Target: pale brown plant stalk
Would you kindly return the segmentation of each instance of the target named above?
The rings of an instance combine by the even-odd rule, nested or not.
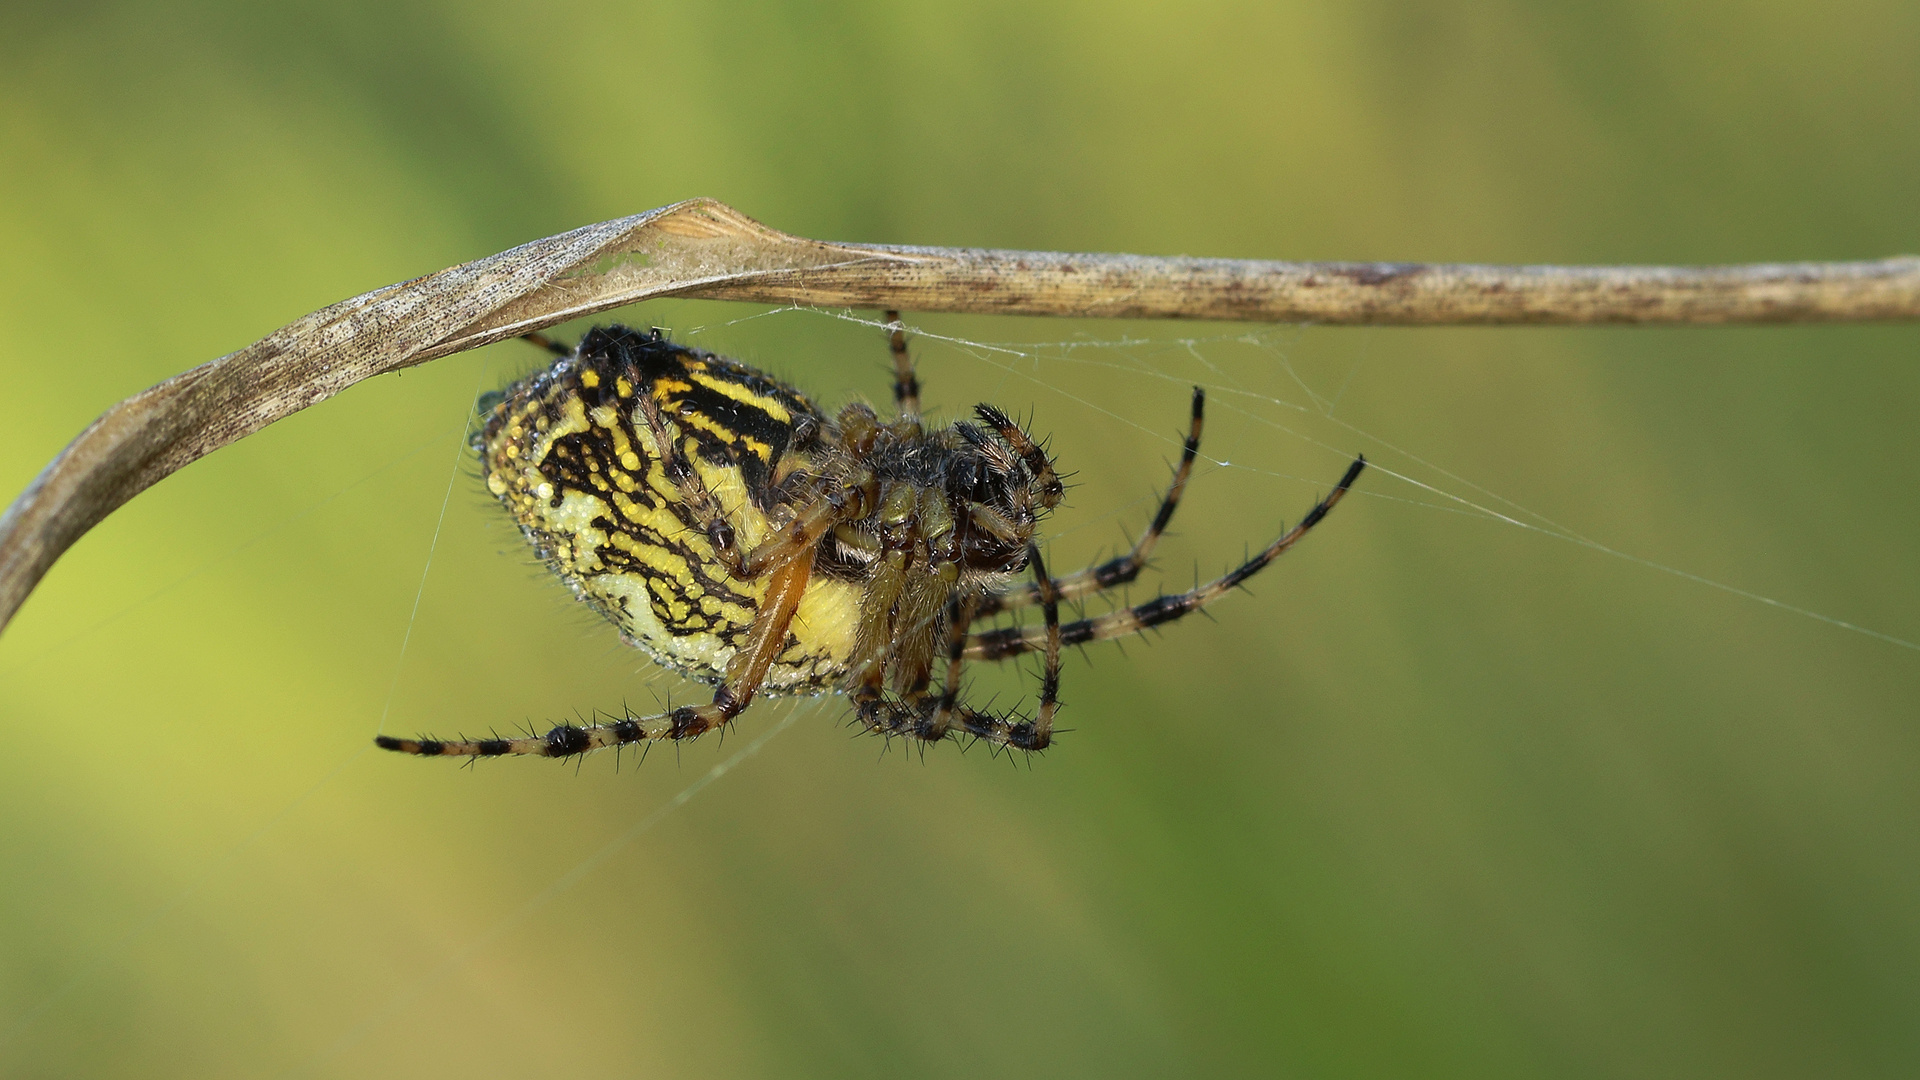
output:
[[[798,238],[767,228],[716,200],[696,199],[619,220],[592,225],[334,304],[294,322],[246,348],[185,372],[112,407],[67,446],[0,517],[0,627],[4,627],[55,560],[86,531],[141,491],[186,464],[367,378],[637,301],[664,296],[925,311],[1093,317],[1180,318],[1357,325],[1708,324],[1844,322],[1920,319],[1920,258],[1693,268],[1306,263],[839,244]]]

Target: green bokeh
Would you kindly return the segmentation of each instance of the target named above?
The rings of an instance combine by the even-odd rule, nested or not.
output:
[[[1033,360],[920,341],[930,400],[951,417],[982,398],[1032,416],[1078,483],[1051,548],[1057,566],[1085,561],[1146,519],[1194,379],[1216,387],[1210,456],[1161,563],[1174,586],[1224,566],[1306,508],[1356,449],[1439,493],[1376,470],[1311,540],[1219,610],[1156,641],[1069,659],[1065,739],[1033,763],[850,741],[832,701],[578,879],[568,873],[788,713],[756,706],[728,739],[575,768],[522,760],[467,770],[367,750],[374,731],[472,731],[682,693],[561,596],[455,458],[471,397],[538,362],[511,343],[371,382],[202,461],[144,494],[75,546],[0,643],[0,1076],[674,1075],[1913,1076],[1920,1053],[1920,652],[1461,509],[1450,495],[1794,607],[1920,640],[1920,332],[1911,327],[1671,331],[1269,329],[1239,344],[1240,328],[925,317],[917,325],[970,340],[1105,343]],[[705,194],[801,235],[850,240],[1265,257],[1677,262],[1868,257],[1920,250],[1920,10],[1910,3],[1496,1],[1482,4],[647,4],[9,5],[0,9],[0,346],[14,402],[0,431],[0,487],[11,493],[109,403],[337,299],[571,227]],[[885,350],[871,329],[817,315],[677,302],[625,314],[779,371],[828,401],[884,392]],[[979,693],[1020,694],[1017,678],[982,673]]]

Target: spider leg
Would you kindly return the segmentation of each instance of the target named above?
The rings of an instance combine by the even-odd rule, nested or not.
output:
[[[1030,540],[1028,547],[1029,557],[1041,595],[1040,600],[1043,612],[1043,634],[1044,662],[1040,703],[1033,723],[1036,741],[1042,746],[1050,742],[1054,718],[1058,705],[1057,699],[1061,662],[1063,631],[1058,612],[1059,593],[1045,567],[1037,544]]]
[[[1052,583],[1061,599],[1070,600],[1132,582],[1146,565],[1158,541],[1171,520],[1190,477],[1197,455],[1202,431],[1205,391],[1195,386],[1192,398],[1190,429],[1184,444],[1180,462],[1150,527],[1141,536],[1128,554],[1059,578]],[[1027,583],[984,597],[975,616],[984,617],[1040,603],[1042,597],[1038,583]]]
[[[839,523],[864,517],[877,504],[876,484],[869,473],[849,484],[833,488],[811,502],[794,518],[738,559],[741,569],[735,572],[736,577],[748,579],[760,576],[772,567],[794,560],[803,560],[811,564],[816,547],[822,538]]]
[[[1181,594],[1163,595],[1148,602],[1062,626],[1010,627],[969,635],[964,657],[973,660],[998,660],[1044,649],[1051,656],[1057,654],[1059,643],[1074,645],[1126,636],[1198,611],[1250,578],[1290,548],[1337,505],[1365,467],[1364,455],[1357,457],[1332,492],[1314,506],[1299,524],[1233,571],[1212,582]]]
[[[974,601],[955,598],[948,603],[948,668],[942,694],[936,699],[924,697],[889,698],[876,672],[868,672],[869,677],[860,679],[849,692],[856,707],[856,719],[871,732],[889,737],[898,736],[915,738],[927,742],[939,742],[948,736],[955,716],[963,707],[958,704],[969,609]]]
[[[1033,479],[1041,504],[1048,509],[1057,506],[1064,493],[1064,486],[1043,448],[1034,442],[1024,429],[1000,410],[983,402],[975,407],[975,415],[989,427],[993,428],[1022,461]]]
[[[940,719],[939,732],[944,733],[958,704],[965,661],[964,652],[968,630],[975,618],[974,612],[978,601],[976,597],[969,596],[963,600],[956,600],[949,609],[949,621],[948,664],[937,714]]]
[[[530,332],[519,336],[524,340],[558,356],[564,357],[573,356],[576,347],[567,345],[538,332]]]
[[[563,758],[598,749],[649,740],[692,738],[723,726],[745,709],[763,684],[769,667],[786,645],[789,629],[811,573],[811,558],[792,558],[773,571],[767,592],[746,639],[729,662],[724,679],[709,705],[680,707],[652,717],[625,716],[615,723],[582,725],[563,722],[542,735],[507,739],[463,740],[375,738],[376,744],[384,749],[425,756],[466,756],[537,755]]]
[[[884,316],[889,335],[889,343],[895,369],[894,397],[897,411],[902,419],[916,418],[920,411],[920,387],[913,362],[908,352],[905,330],[898,310],[886,310]]]
[[[1038,708],[1032,720],[976,710],[958,702],[967,650],[972,600],[954,602],[949,608],[949,645],[947,677],[941,696],[904,700],[892,699],[872,685],[853,690],[857,718],[869,731],[887,736],[905,736],[933,743],[946,738],[956,730],[991,744],[1031,751],[1042,750],[1050,744],[1058,701],[1062,628],[1058,616],[1059,593],[1052,584],[1037,546],[1029,542],[1029,560],[1042,593],[1041,605],[1047,619],[1035,647],[1046,653]]]

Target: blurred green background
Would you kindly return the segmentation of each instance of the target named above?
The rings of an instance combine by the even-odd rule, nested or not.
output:
[[[658,675],[549,581],[456,457],[471,399],[540,363],[515,342],[367,383],[170,477],[75,546],[0,643],[0,1076],[70,1076],[1914,1076],[1920,1056],[1920,653],[1462,509],[1448,494],[1657,563],[1912,641],[1920,638],[1920,329],[1327,330],[1041,321],[914,317],[930,333],[1017,344],[1012,354],[918,342],[930,403],[951,417],[983,399],[1029,415],[1080,485],[1055,522],[1054,565],[1085,562],[1147,520],[1194,380],[1216,388],[1204,469],[1159,562],[1172,588],[1223,568],[1305,510],[1357,449],[1442,495],[1376,470],[1315,536],[1236,597],[1158,640],[1069,657],[1060,743],[1033,762],[851,739],[839,701],[814,703],[752,759],[593,864],[587,861],[795,708],[755,706],[732,735],[623,762],[492,762],[472,771],[372,752],[374,732],[485,730],[692,691]],[[149,5],[105,2],[0,7],[0,360],[14,401],[0,430],[0,488],[11,494],[110,403],[337,299],[575,226],[705,194],[800,235],[843,240],[1295,258],[1694,263],[1920,252],[1920,9],[1909,2],[1069,3]],[[664,302],[621,315],[779,371],[829,402],[886,393],[886,350],[872,329],[817,314]],[[979,695],[1032,693],[1012,671],[979,675]]]

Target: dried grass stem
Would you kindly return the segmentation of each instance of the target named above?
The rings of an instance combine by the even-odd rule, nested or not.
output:
[[[1695,268],[1306,263],[857,245],[811,241],[768,229],[718,201],[698,199],[566,233],[334,304],[237,351],[172,378],[109,409],[53,460],[0,518],[0,627],[4,627],[55,560],[83,533],[145,488],[199,457],[372,376],[641,300],[666,296],[945,312],[1388,325],[1623,324],[1717,324],[1920,319],[1920,258]]]

